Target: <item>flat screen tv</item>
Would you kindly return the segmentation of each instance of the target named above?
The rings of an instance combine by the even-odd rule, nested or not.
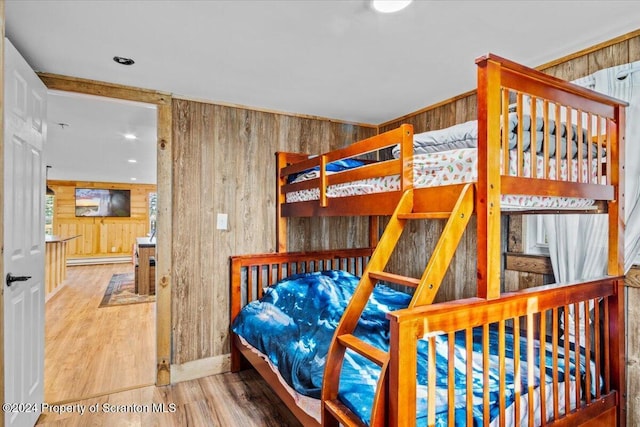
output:
[[[93,188],[75,188],[75,213],[76,217],[130,217],[130,190],[99,189]]]

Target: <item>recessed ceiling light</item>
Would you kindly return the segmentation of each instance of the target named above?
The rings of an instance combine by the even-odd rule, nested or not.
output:
[[[128,159],[128,162],[131,163],[137,163],[137,160],[135,159]]]
[[[131,177],[130,179],[131,181],[135,181],[138,179],[134,177]]]
[[[113,59],[115,62],[121,65],[125,65],[129,66],[134,64],[135,62],[133,59],[129,58],[122,57],[118,56],[114,56]]]
[[[390,13],[397,12],[407,7],[413,0],[372,0],[371,4],[374,9],[375,10],[382,13]]]
[[[137,139],[136,135],[129,133],[128,134],[124,134],[124,138],[128,140],[133,140]]]

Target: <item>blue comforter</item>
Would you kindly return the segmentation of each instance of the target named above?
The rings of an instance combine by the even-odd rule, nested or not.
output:
[[[232,324],[232,330],[268,357],[287,383],[299,393],[316,398],[320,398],[325,359],[334,332],[360,278],[342,271],[323,271],[292,276],[265,290],[262,299],[246,305]],[[376,385],[380,370],[375,364],[351,351],[347,351],[341,375],[339,395],[342,401],[368,425]],[[383,350],[388,350],[389,328],[385,313],[407,307],[411,296],[379,284],[375,289],[353,335]],[[448,345],[446,336],[438,336],[436,340],[437,392],[437,414],[436,425],[447,425],[447,371]],[[456,334],[455,364],[456,400],[455,405],[460,411],[460,416],[456,416],[456,425],[465,425],[464,414],[466,406],[466,343],[463,331]],[[473,389],[474,415],[477,420],[482,420],[483,375],[482,356],[482,328],[475,328],[473,343]],[[420,339],[418,343],[418,425],[426,425],[427,342]],[[490,381],[491,419],[498,415],[499,374],[497,370],[498,332],[491,328],[490,333],[491,360]],[[514,401],[513,336],[506,334],[507,359],[507,381],[506,404],[510,405]],[[521,363],[521,393],[525,395],[527,384],[526,363]],[[521,359],[526,360],[526,342],[520,340]],[[574,362],[569,361],[568,366],[572,381],[575,376]],[[561,379],[565,368],[565,363],[561,355],[559,365]],[[551,353],[546,351],[546,366],[551,367]],[[540,347],[535,345],[535,359],[539,361]],[[547,382],[551,381],[551,371],[548,367],[545,377]],[[536,387],[539,383],[540,373],[536,372]]]

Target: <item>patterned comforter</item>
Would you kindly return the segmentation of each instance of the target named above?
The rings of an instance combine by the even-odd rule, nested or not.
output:
[[[310,397],[320,398],[325,359],[333,334],[360,278],[342,271],[324,271],[294,275],[265,290],[262,298],[245,306],[232,325],[232,330],[269,358],[271,364],[277,368],[282,378],[297,392]],[[347,351],[341,375],[339,395],[343,402],[368,424],[377,380],[380,370],[375,364],[351,351]],[[387,312],[407,307],[411,296],[382,285],[377,285],[363,314],[354,335],[383,350],[388,350],[389,324],[385,316]],[[482,421],[483,403],[482,328],[475,328],[473,342],[473,377],[468,379],[466,373],[466,343],[463,331],[455,335],[455,357],[456,407],[456,424],[465,425],[463,414],[466,410],[466,382],[473,381],[474,418]],[[437,390],[437,408],[436,425],[447,425],[447,371],[448,345],[446,336],[438,336],[436,342]],[[420,339],[418,343],[418,425],[426,425],[427,342]],[[492,420],[498,415],[499,381],[497,331],[490,329],[491,369],[489,374],[490,410]],[[507,357],[506,366],[507,385],[506,404],[511,405],[515,398],[513,351],[514,347],[513,336],[506,334]],[[575,351],[570,351],[570,360],[566,362],[561,354],[558,366],[562,379],[565,368],[570,372],[571,390],[575,390]],[[552,365],[551,353],[542,349],[535,342],[535,358],[538,363],[541,353],[546,355],[547,368]],[[521,363],[521,394],[526,395],[527,387],[526,363]],[[525,361],[527,356],[525,341],[520,341],[521,359]],[[551,382],[552,369],[548,368],[544,376],[547,383]],[[540,372],[536,369],[534,387],[539,385]],[[559,404],[562,409],[565,403],[561,397]],[[569,393],[575,400],[575,391]],[[586,372],[581,364],[580,373]]]

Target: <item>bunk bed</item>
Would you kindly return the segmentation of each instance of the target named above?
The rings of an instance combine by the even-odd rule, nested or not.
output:
[[[436,134],[414,136],[412,126],[406,125],[341,149],[315,156],[293,153],[277,153],[277,225],[278,253],[234,256],[231,261],[232,371],[249,361],[305,426],[420,425],[625,425],[625,336],[623,283],[624,103],[490,54],[476,60],[478,68],[478,120],[452,130],[476,138],[471,145],[447,147],[461,151],[474,170],[461,179],[420,181],[419,158],[420,139],[430,148],[441,143]],[[586,282],[550,285],[502,294],[500,287],[500,215],[509,209],[548,210],[555,212],[577,212],[608,215],[609,251],[608,277]],[[287,218],[294,217],[368,215],[370,219],[370,247],[319,252],[287,253]],[[442,234],[420,278],[404,277],[384,269],[407,222],[434,218],[447,220]],[[471,215],[477,216],[477,297],[440,303],[432,303]],[[383,234],[378,238],[379,216],[389,216]],[[317,349],[320,335],[330,335],[330,342]],[[425,162],[442,161],[444,155],[437,152]],[[415,289],[407,295],[395,289],[398,285]],[[251,333],[253,325],[263,323],[267,329]],[[311,358],[299,359],[294,354],[309,351]],[[294,295],[312,295],[311,299],[297,300]],[[304,329],[309,333],[286,339]],[[293,356],[281,347],[294,347]],[[316,399],[299,394],[305,389]],[[375,337],[362,331],[375,330]]]

